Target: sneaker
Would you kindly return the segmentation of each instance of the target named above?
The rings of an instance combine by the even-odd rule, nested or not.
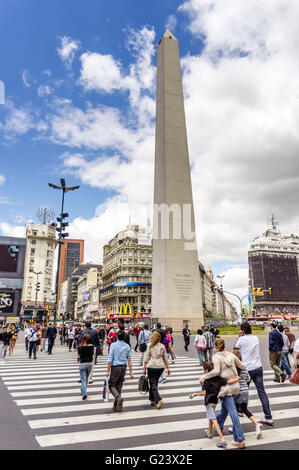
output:
[[[227,443],[224,439],[223,441],[221,441],[215,445],[219,448],[223,448],[227,447]]]
[[[93,380],[91,380],[87,383],[90,384],[94,383],[93,382]]]
[[[117,410],[118,412],[122,412],[123,407],[123,403],[124,399],[122,397],[118,397],[117,402]]]
[[[206,429],[205,434],[205,435],[208,439],[212,439],[212,434],[210,434]]]
[[[234,441],[232,443],[233,447],[234,446],[241,449],[244,448],[245,448],[245,441],[238,442]]]
[[[280,376],[281,382],[282,383],[284,383],[287,377],[287,375],[288,374],[284,373]]]
[[[161,383],[165,383],[167,379],[162,379]]]
[[[243,413],[242,412],[238,412],[238,415],[239,417],[243,417]]]
[[[256,429],[256,437],[258,440],[261,439],[262,435],[262,428],[263,430],[262,424],[257,424]]]
[[[82,400],[86,400],[87,398],[87,396],[85,394],[82,398]]]
[[[163,405],[163,401],[161,400],[160,400],[157,405],[157,408],[160,409],[161,409]]]
[[[274,426],[274,421],[269,419],[263,418],[265,419],[260,420],[259,423],[261,424],[265,424],[270,426]]]

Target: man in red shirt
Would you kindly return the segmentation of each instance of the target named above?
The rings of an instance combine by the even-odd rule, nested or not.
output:
[[[137,352],[138,344],[138,337],[141,330],[141,329],[137,324],[133,330],[133,334],[136,336],[136,341],[135,352]]]

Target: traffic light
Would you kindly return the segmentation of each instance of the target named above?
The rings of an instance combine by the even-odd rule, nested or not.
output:
[[[36,285],[36,291],[40,291],[40,282],[37,282]]]
[[[270,287],[268,288],[269,294],[270,296],[272,293],[272,288]]]
[[[256,287],[252,288],[252,292],[254,296],[264,296],[264,292],[263,288],[254,288]]]
[[[59,227],[56,227],[56,231],[58,232],[59,242],[62,243],[62,240],[70,235],[69,234],[64,232],[65,228],[65,227],[69,226],[69,224],[68,222],[64,222],[65,217],[69,217],[69,213],[61,213],[60,217],[57,217],[57,221],[60,223]]]

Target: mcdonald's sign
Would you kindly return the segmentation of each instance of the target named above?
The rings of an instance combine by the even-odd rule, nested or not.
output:
[[[123,315],[128,315],[128,308],[129,310],[129,315],[132,315],[132,308],[130,304],[128,302],[125,306],[125,304],[121,304],[120,311],[120,315],[125,314]]]

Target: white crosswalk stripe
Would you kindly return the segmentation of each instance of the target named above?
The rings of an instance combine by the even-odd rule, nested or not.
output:
[[[171,367],[171,374],[166,383],[158,386],[165,405],[160,411],[150,406],[148,398],[140,395],[138,391],[138,379],[142,372],[142,368],[139,364],[139,354],[133,352],[132,358],[134,374],[132,381],[127,374],[123,388],[124,410],[121,414],[112,412],[113,399],[106,403],[102,399],[102,389],[106,366],[107,356],[100,357],[93,376],[93,384],[88,386],[88,399],[83,403],[80,392],[78,366],[75,352],[69,353],[66,348],[57,347],[53,356],[41,355],[35,360],[26,359],[22,351],[17,351],[15,355],[0,365],[0,376],[16,404],[20,409],[34,433],[36,440],[42,448],[79,448],[87,443],[94,443],[94,448],[104,449],[165,450],[174,450],[216,449],[217,437],[211,440],[204,438],[204,430],[208,425],[202,397],[189,400],[188,395],[201,389],[198,379],[202,371],[196,358],[179,357]],[[297,386],[288,382],[283,384],[273,383],[273,370],[265,370],[264,375],[264,382],[269,399],[275,424],[273,428],[264,429],[262,440],[256,439],[252,423],[246,418],[240,418],[245,434],[247,447],[252,447],[289,440],[298,445],[299,422]],[[259,419],[263,418],[262,408],[253,383],[250,388],[249,408]],[[229,443],[233,440],[231,436],[226,436]],[[229,418],[226,424],[230,424]]]

